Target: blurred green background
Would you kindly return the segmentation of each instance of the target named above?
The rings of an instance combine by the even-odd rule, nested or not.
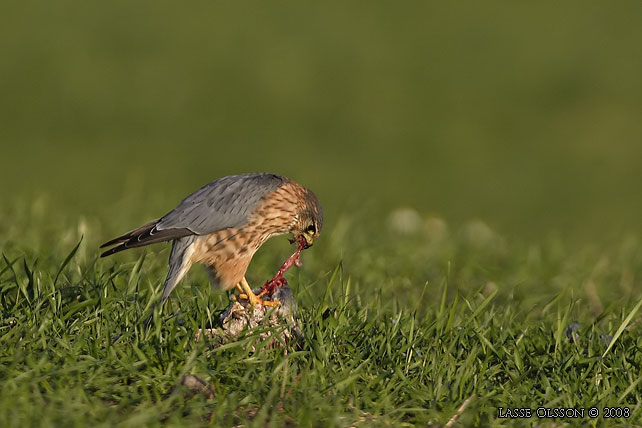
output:
[[[633,1],[614,4],[494,2],[420,3],[372,2],[340,3],[246,2],[31,2],[5,1],[0,21],[0,202],[5,213],[44,199],[42,210],[69,218],[92,218],[104,228],[98,241],[170,210],[184,196],[214,178],[238,172],[267,171],[285,174],[314,190],[325,205],[329,229],[343,213],[369,214],[377,222],[398,207],[413,207],[423,216],[437,216],[454,226],[478,217],[503,234],[531,239],[551,232],[588,241],[641,231],[642,205],[642,3]]]

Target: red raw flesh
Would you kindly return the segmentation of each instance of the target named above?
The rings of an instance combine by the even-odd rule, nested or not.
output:
[[[271,297],[277,288],[288,285],[287,281],[283,276],[285,272],[295,265],[299,268],[301,266],[300,255],[301,251],[309,247],[304,237],[302,236],[298,237],[299,243],[297,249],[283,264],[275,276],[270,280],[266,281],[259,295],[267,294]],[[291,243],[296,242],[297,238],[290,239]]]

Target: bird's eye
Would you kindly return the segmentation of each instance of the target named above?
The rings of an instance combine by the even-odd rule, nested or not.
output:
[[[304,230],[307,232],[311,233],[315,233],[316,231],[315,225],[313,224],[309,226]]]

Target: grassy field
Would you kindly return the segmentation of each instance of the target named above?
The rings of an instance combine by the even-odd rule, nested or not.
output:
[[[406,3],[403,8],[390,2],[302,4],[193,3],[190,7],[164,2],[115,2],[95,4],[66,1],[6,2],[0,20],[0,426],[403,426],[642,426],[641,288],[642,266],[642,125],[641,3],[596,4]],[[193,269],[171,298],[168,306],[146,323],[166,273],[168,246],[160,245],[98,260],[100,243],[172,209],[187,194],[215,178],[234,173],[263,171],[283,173],[315,191],[325,208],[326,222],[319,242],[303,255],[304,266],[287,274],[295,294],[304,340],[275,349],[263,347],[256,331],[220,348],[197,336],[229,304],[228,295],[210,288],[205,271]],[[267,243],[256,256],[247,275],[252,285],[270,278],[291,250],[284,237]],[[538,419],[537,408],[599,409],[599,417]],[[198,394],[176,386],[184,375],[197,375],[210,385]],[[499,418],[508,409],[531,408],[531,419]],[[628,417],[605,419],[605,408],[622,408]]]
[[[0,401],[0,426],[172,425],[257,426],[443,426],[456,414],[455,426],[516,425],[573,426],[577,419],[537,419],[536,408],[599,408],[600,417],[592,419],[585,415],[580,422],[593,426],[634,425],[642,417],[640,378],[641,357],[639,293],[634,284],[642,266],[641,243],[633,237],[607,249],[587,246],[576,252],[554,238],[533,246],[516,246],[477,221],[450,232],[445,224],[430,218],[418,231],[401,221],[392,222],[374,239],[366,233],[348,233],[350,223],[360,219],[343,217],[319,244],[303,254],[304,267],[289,275],[299,307],[298,317],[305,337],[302,343],[267,349],[254,330],[220,348],[203,338],[195,340],[196,331],[215,323],[219,312],[228,305],[227,295],[209,288],[205,273],[195,269],[161,314],[157,310],[150,325],[144,322],[153,301],[159,297],[168,250],[162,246],[113,259],[98,259],[95,245],[60,244],[58,251],[26,253],[12,246],[4,249],[0,272],[2,326],[0,332],[0,377],[4,386]],[[290,250],[283,241],[261,251],[250,270],[252,283],[268,277]],[[195,393],[176,385],[187,374],[197,375],[211,385],[207,393]],[[532,419],[510,420],[499,418],[500,408],[532,408]],[[622,408],[628,418],[604,419],[605,407]],[[78,237],[78,230],[62,230],[56,235]],[[343,248],[346,256],[336,255],[336,248]]]

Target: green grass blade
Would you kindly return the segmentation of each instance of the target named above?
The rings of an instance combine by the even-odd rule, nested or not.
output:
[[[631,311],[621,324],[614,335],[609,344],[607,348],[602,355],[602,359],[607,355],[630,322],[637,312],[642,304],[642,298]]]
[[[633,391],[634,391],[638,384],[642,381],[642,377],[638,377],[635,381],[631,383],[627,389],[619,396],[618,401],[619,403],[623,403],[625,398]]]
[[[557,353],[560,349],[563,336],[564,338],[565,333],[568,323],[569,315],[571,311],[573,305],[571,304],[567,306],[563,316],[560,316],[560,310],[558,307],[557,326],[555,337],[555,352]]]
[[[53,282],[54,286],[56,285],[59,278],[64,269],[71,260],[75,255],[79,248],[82,242],[83,238],[83,236],[82,235],[80,239],[74,248],[72,250],[66,257],[63,262],[58,269]]]
[[[471,320],[476,318],[496,296],[499,290],[497,289],[487,296],[481,304],[477,307],[473,313],[470,318]]]
[[[19,258],[20,257],[16,257],[13,261],[9,261],[4,253],[3,252],[2,256],[5,263],[5,267],[1,270],[0,271],[0,278],[6,271],[11,270],[13,273],[13,266],[15,263]]]

